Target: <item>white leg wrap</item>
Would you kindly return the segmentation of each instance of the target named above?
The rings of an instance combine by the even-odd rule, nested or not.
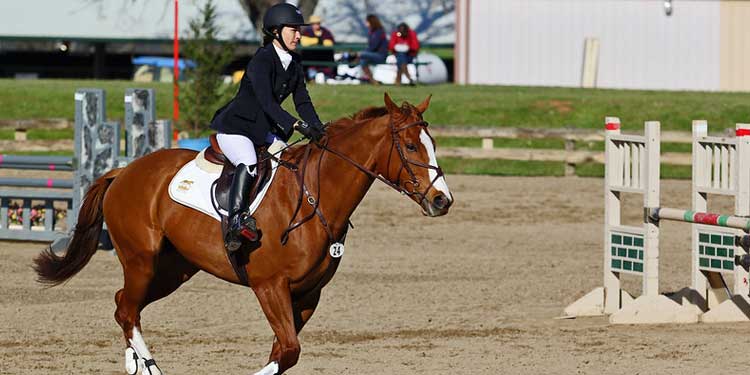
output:
[[[153,358],[146,345],[138,329],[134,327],[132,333],[132,337],[129,341],[132,348],[138,357],[138,367],[141,368],[141,373],[145,375],[161,375],[163,374],[153,361]],[[126,359],[126,369],[128,365],[127,358]],[[147,367],[146,362],[151,362]]]
[[[136,375],[139,368],[138,363],[138,358],[136,354],[134,348],[128,347],[125,351],[125,364],[126,372],[130,375]]]
[[[257,371],[254,375],[276,375],[279,369],[278,363],[274,361],[265,366],[265,367],[258,372]]]

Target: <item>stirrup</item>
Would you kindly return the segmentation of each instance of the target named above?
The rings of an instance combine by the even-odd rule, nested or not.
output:
[[[230,227],[227,231],[225,238],[225,246],[229,253],[236,251],[242,246],[243,238],[250,242],[255,242],[259,240],[255,219],[251,216],[246,214],[240,214],[234,219],[236,222],[230,224]]]

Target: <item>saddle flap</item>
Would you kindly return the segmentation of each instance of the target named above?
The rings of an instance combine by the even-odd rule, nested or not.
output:
[[[224,165],[220,176],[215,183],[214,194],[216,198],[216,202],[222,211],[227,212],[228,208],[229,191],[232,185],[235,171],[235,166],[227,161]],[[257,175],[253,185],[250,189],[248,201],[253,202],[259,193],[270,179],[272,167],[270,158],[264,158],[265,160],[256,166],[256,171]],[[266,155],[266,146],[255,148],[258,155]]]

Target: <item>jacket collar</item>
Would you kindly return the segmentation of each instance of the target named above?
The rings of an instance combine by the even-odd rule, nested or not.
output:
[[[286,70],[284,69],[280,59],[273,46],[274,45],[270,44],[263,47],[268,49],[271,55],[274,62],[275,68],[276,71],[280,72],[283,76],[288,77],[293,68],[295,64],[299,63],[300,57],[297,53],[290,51],[288,52],[292,55],[292,60]]]

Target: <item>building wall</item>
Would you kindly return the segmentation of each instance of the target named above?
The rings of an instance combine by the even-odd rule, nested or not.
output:
[[[744,1],[722,1],[721,6],[721,25],[720,29],[721,35],[721,57],[720,80],[721,91],[750,91],[750,23],[750,2]]]
[[[721,3],[709,0],[675,1],[673,15],[666,16],[662,1],[648,0],[458,0],[468,6],[468,39],[465,54],[457,54],[458,58],[465,60],[468,73],[463,83],[484,84],[558,86],[581,86],[585,39],[593,37],[599,39],[599,60],[597,78],[597,88],[720,90],[721,33],[720,29]]]

